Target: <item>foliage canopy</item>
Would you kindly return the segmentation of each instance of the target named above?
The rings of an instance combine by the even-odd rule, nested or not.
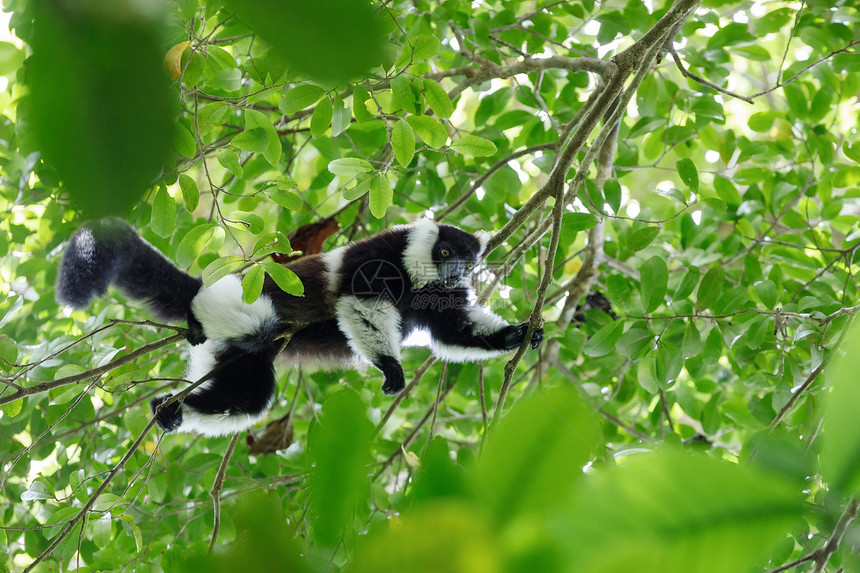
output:
[[[0,46],[0,329],[0,543],[10,558],[0,571],[112,570],[433,571],[835,571],[860,569],[856,552],[860,446],[857,335],[850,327],[859,308],[855,253],[860,245],[860,136],[857,132],[860,85],[860,12],[853,2],[645,1],[265,1],[217,0],[50,2],[5,1],[11,35]],[[153,395],[183,384],[182,327],[155,324],[115,291],[82,313],[59,308],[52,292],[62,243],[84,217],[123,214],[162,252],[208,282],[241,271],[246,301],[257,298],[266,272],[287,289],[301,288],[278,263],[304,226],[331,218],[339,225],[325,249],[422,216],[495,234],[478,290],[506,320],[546,321],[547,339],[541,350],[478,364],[442,364],[417,345],[403,352],[413,383],[395,400],[382,396],[377,372],[279,372],[279,398],[266,424],[238,440],[156,434],[146,404]]]

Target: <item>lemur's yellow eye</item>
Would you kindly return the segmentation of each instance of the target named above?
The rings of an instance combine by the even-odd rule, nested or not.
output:
[[[441,254],[442,257],[446,257],[450,256],[450,251],[446,249],[442,249],[440,254]]]
[[[474,266],[474,264],[472,263],[467,263],[466,265],[466,269],[468,270],[472,270]]]

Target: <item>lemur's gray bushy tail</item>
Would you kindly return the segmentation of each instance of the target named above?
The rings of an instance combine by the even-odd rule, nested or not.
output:
[[[162,320],[188,320],[191,302],[202,286],[202,281],[182,271],[139,236],[132,226],[118,218],[109,218],[90,222],[79,228],[71,238],[60,265],[56,291],[57,301],[75,308],[84,308],[96,297],[104,294],[111,283],[121,289],[129,298],[145,301],[156,317]]]

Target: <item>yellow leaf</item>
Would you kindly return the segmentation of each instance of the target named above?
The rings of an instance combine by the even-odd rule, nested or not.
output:
[[[420,466],[420,460],[418,456],[414,453],[410,451],[406,451],[404,454],[404,458],[407,464],[408,465],[413,468]]]
[[[181,76],[181,61],[182,55],[187,48],[191,46],[192,41],[187,41],[176,44],[168,51],[164,58],[164,65],[171,78],[175,80]]]

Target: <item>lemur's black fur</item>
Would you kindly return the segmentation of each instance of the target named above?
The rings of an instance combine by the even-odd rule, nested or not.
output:
[[[167,431],[196,431],[211,436],[238,432],[261,420],[271,403],[276,389],[273,362],[282,342],[277,337],[286,330],[295,331],[281,355],[290,363],[325,367],[349,367],[364,358],[385,374],[383,390],[388,395],[402,391],[405,381],[399,355],[402,339],[416,329],[428,331],[434,353],[449,361],[481,360],[519,347],[527,331],[526,324],[510,325],[475,302],[474,292],[463,283],[482,257],[485,242],[478,236],[427,220],[395,228],[323,254],[305,257],[286,265],[302,279],[305,295],[298,298],[283,291],[267,276],[260,299],[251,305],[242,304],[240,278],[231,275],[206,288],[201,280],[184,273],[139,236],[130,225],[117,219],[104,219],[83,226],[72,236],[60,266],[56,298],[62,303],[81,309],[113,283],[131,299],[146,301],[157,318],[169,321],[189,321],[188,340],[192,344],[186,377],[195,382],[211,372],[210,377],[181,401],[159,407],[169,396],[161,396],[150,403],[160,427]],[[540,345],[544,331],[538,330],[531,339],[532,349]]]

